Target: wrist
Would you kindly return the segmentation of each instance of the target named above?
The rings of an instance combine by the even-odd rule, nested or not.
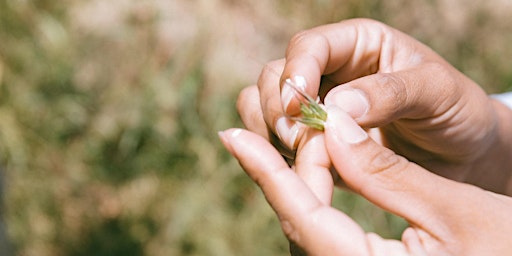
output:
[[[490,98],[490,102],[495,118],[495,123],[494,134],[488,144],[487,149],[484,154],[473,162],[470,173],[465,182],[476,185],[484,189],[503,194],[512,196],[512,109],[495,99]]]
[[[507,195],[512,196],[512,108],[496,100],[492,100],[495,108],[498,115],[499,129],[499,145],[502,145],[500,152],[496,154],[500,154],[502,159],[501,166],[497,166],[503,173],[506,183],[503,193]]]

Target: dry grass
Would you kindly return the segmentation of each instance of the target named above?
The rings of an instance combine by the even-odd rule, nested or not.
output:
[[[3,216],[16,255],[286,255],[287,246],[274,216],[261,194],[222,148],[216,137],[216,131],[240,124],[234,109],[235,96],[242,87],[255,82],[263,62],[282,56],[288,39],[298,30],[351,17],[370,17],[384,21],[424,41],[491,92],[507,89],[512,81],[509,13],[512,7],[505,1],[430,1],[310,0],[301,2],[232,0],[71,1],[60,3],[41,1],[0,1],[0,154],[5,180]],[[351,214],[368,230],[374,230],[388,237],[399,237],[404,222],[373,207],[365,201],[345,192],[337,192],[336,206]]]

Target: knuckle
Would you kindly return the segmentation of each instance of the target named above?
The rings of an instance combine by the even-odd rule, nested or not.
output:
[[[254,86],[250,86],[242,89],[239,94],[236,102],[236,106],[237,110],[239,113],[243,111],[247,106],[247,104],[252,104],[253,99],[258,95],[258,91],[256,87]]]
[[[290,45],[294,45],[299,43],[301,42],[311,34],[310,30],[303,30],[293,35],[289,42]]]
[[[409,161],[403,157],[395,154],[394,152],[388,149],[385,149],[376,153],[369,157],[368,162],[367,161],[368,166],[369,174],[372,175],[381,177],[386,180],[391,180],[396,179],[398,175],[406,170],[409,164]]]
[[[281,74],[284,67],[284,62],[283,58],[278,60],[274,60],[265,64],[259,77],[257,85],[261,88],[265,86],[268,86],[269,82],[273,85],[273,82],[278,82]]]
[[[379,95],[385,102],[389,102],[392,104],[387,104],[382,107],[390,108],[385,110],[386,113],[394,113],[399,115],[398,111],[399,112],[407,102],[409,97],[407,87],[407,82],[405,82],[401,76],[393,74],[387,73],[382,73],[378,75],[375,85],[379,87],[378,91],[383,92]]]
[[[297,230],[293,225],[291,221],[290,221],[285,218],[281,218],[283,217],[279,216],[281,227],[282,230],[285,236],[291,241],[297,243],[299,242],[299,236]]]
[[[291,50],[297,49],[300,51],[316,51],[316,49],[328,48],[329,45],[328,40],[324,34],[320,31],[313,29],[308,30],[304,30],[299,32],[292,37],[289,43],[288,48],[286,53],[288,56]],[[301,47],[306,46],[308,47]]]
[[[305,62],[313,64],[318,67],[322,67],[325,61],[330,58],[329,52],[320,51],[317,49],[331,49],[329,41],[324,34],[319,31],[310,30],[308,31],[302,32],[295,36],[290,43],[286,52],[287,59],[293,59],[297,57],[300,57],[301,62]]]
[[[446,64],[441,63],[437,62],[433,62],[428,64],[427,65],[428,70],[429,69],[431,73],[436,74],[436,79],[437,83],[433,83],[433,86],[438,86],[444,89],[457,89],[457,86],[460,85],[459,80],[457,75],[455,75],[459,73],[453,72],[452,68],[447,68]]]

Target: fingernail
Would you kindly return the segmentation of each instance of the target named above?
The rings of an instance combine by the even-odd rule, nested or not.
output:
[[[296,146],[296,143],[299,131],[299,128],[296,122],[292,121],[285,117],[281,117],[277,120],[276,125],[276,130],[277,134],[280,139],[289,149],[294,150]]]
[[[219,131],[218,134],[218,136],[222,143],[226,149],[227,150],[232,154],[233,152],[230,144],[228,139],[225,136],[225,132],[223,131]]]
[[[331,105],[336,105],[355,119],[359,118],[363,116],[368,112],[369,108],[369,103],[366,96],[363,91],[356,89],[346,89],[340,87],[340,89],[332,92],[326,98],[325,103]]]
[[[326,129],[329,129],[333,134],[337,140],[350,144],[355,144],[363,141],[368,138],[368,134],[355,122],[353,118],[336,105],[328,105],[327,108],[328,115],[327,119],[325,123]]]
[[[302,76],[293,76],[295,77],[286,79],[285,83],[283,86],[281,94],[281,98],[284,112],[286,112],[291,101],[295,96],[296,93],[294,89],[290,87],[290,83],[296,86],[298,90],[305,91],[306,85],[306,81],[304,77]]]
[[[231,136],[234,138],[238,136],[242,131],[242,129],[236,129],[232,132]]]
[[[229,130],[228,132],[224,131],[219,131],[218,134],[219,138],[223,144],[226,149],[233,155],[234,153],[234,151],[231,145],[229,138],[227,137],[227,133],[229,133]],[[240,135],[240,134],[242,131],[242,129],[235,129],[230,133],[231,138],[235,138]]]

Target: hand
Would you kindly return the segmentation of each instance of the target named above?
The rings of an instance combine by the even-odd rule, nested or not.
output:
[[[512,202],[511,198],[483,190],[474,186],[456,182],[436,175],[411,162],[376,143],[356,123],[351,117],[336,107],[328,107],[328,119],[325,126],[325,141],[328,154],[339,174],[350,188],[380,207],[406,219],[412,225],[403,234],[401,241],[383,239],[375,234],[367,234],[350,218],[318,198],[310,187],[291,169],[272,145],[262,137],[245,130],[233,129],[220,133],[221,139],[226,147],[239,161],[249,176],[260,186],[268,201],[279,217],[283,231],[289,239],[310,255],[507,255],[512,249],[508,236],[512,231]]]
[[[269,63],[260,76],[257,87],[250,87],[242,92],[239,98],[238,109],[247,128],[269,138],[267,127],[289,147],[297,150],[297,161],[301,161],[302,146],[308,145],[305,127],[289,121],[284,116],[299,114],[298,102],[283,81],[288,78],[295,79],[309,95],[320,95],[326,105],[336,105],[347,112],[381,144],[425,168],[450,179],[471,183],[492,191],[512,195],[512,112],[504,106],[490,99],[479,86],[455,69],[430,49],[412,38],[383,24],[371,20],[357,19],[315,28],[298,34],[290,42],[285,59]],[[325,158],[326,151],[319,151],[315,156]],[[280,82],[275,73],[282,74]]]

